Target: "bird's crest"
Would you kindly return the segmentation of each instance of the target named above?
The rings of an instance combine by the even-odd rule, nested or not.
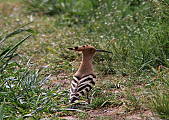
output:
[[[95,47],[88,45],[85,45],[81,46],[77,46],[72,48],[68,48],[69,50],[80,51],[92,50],[96,50]]]

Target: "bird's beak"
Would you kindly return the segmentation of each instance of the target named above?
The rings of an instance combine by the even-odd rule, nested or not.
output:
[[[70,50],[76,50],[73,48],[66,48]]]
[[[112,53],[112,52],[104,50],[98,49],[96,49],[96,52],[101,52]]]

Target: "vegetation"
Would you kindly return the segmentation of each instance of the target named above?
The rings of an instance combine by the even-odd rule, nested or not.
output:
[[[48,80],[49,75],[46,77],[40,74],[42,69],[38,69],[38,70],[31,69],[31,65],[30,61],[28,61],[25,66],[23,61],[21,57],[16,53],[17,48],[27,39],[31,36],[29,34],[28,36],[21,40],[17,43],[4,48],[2,47],[0,58],[1,62],[0,63],[0,76],[1,80],[0,89],[0,93],[1,99],[0,97],[1,105],[1,118],[4,119],[14,119],[18,118],[19,119],[29,117],[33,117],[37,119],[41,117],[42,116],[36,113],[39,112],[43,112],[48,111],[46,112],[51,113],[53,112],[53,108],[54,106],[58,106],[58,110],[61,109],[62,99],[66,100],[67,91],[61,91],[59,90],[60,86],[56,86],[52,89],[46,89],[42,87]],[[15,37],[15,35],[20,34],[25,31],[30,32],[33,30],[29,29],[19,28],[14,31],[4,36],[1,40],[1,45],[2,45],[11,37]],[[16,60],[18,59],[19,61]]]
[[[61,16],[60,20],[56,21],[56,24],[65,22],[66,25],[73,26],[80,24],[82,25],[83,30],[79,36],[84,36],[80,42],[82,44],[87,43],[91,43],[97,47],[106,48],[113,52],[113,56],[106,56],[106,60],[112,61],[108,63],[110,67],[115,69],[124,68],[119,71],[126,72],[133,71],[139,72],[148,68],[155,67],[161,65],[168,66],[168,50],[166,47],[168,44],[167,35],[168,37],[168,9],[168,5],[166,2],[156,1],[125,1],[121,0],[113,1],[112,0],[106,1],[88,1],[80,0],[76,2],[73,0],[68,1],[70,2],[59,0],[61,1],[55,1],[49,0],[45,1],[33,1],[27,2],[31,5],[29,6],[30,11],[36,11],[36,9],[45,14],[56,14],[55,12],[63,13]],[[33,6],[38,6],[38,4],[40,8],[36,7]],[[79,11],[78,13],[73,11]],[[118,67],[114,66],[118,64]]]
[[[24,0],[24,2],[19,0],[11,1],[0,1],[0,10],[2,14],[0,35],[0,113],[0,119],[21,119],[30,118],[34,119],[49,118],[53,119],[64,116],[68,116],[77,117],[81,119],[87,119],[94,115],[90,111],[95,110],[97,113],[104,108],[111,112],[118,108],[118,114],[102,115],[94,117],[97,119],[110,119],[116,115],[123,118],[132,114],[151,110],[150,111],[165,119],[169,119],[168,89],[169,87],[168,81],[169,53],[169,27],[169,2],[166,0],[154,0],[150,1],[138,0],[51,0]],[[80,61],[80,55],[67,50],[68,47],[90,44],[96,47],[108,50],[113,52],[113,54],[96,54],[94,62],[98,76],[98,81],[96,86],[91,95],[92,103],[86,106],[73,111],[68,104],[68,94],[69,82],[73,73],[77,68]],[[158,117],[153,115],[149,116],[139,115],[143,117]],[[87,110],[90,112],[84,113]]]

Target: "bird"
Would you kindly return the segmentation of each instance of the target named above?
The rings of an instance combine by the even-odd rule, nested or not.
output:
[[[96,76],[93,69],[93,63],[92,65],[93,58],[96,52],[102,52],[113,53],[105,50],[97,49],[94,47],[90,45],[82,45],[84,46],[79,46],[67,49],[71,50],[83,53],[82,54],[82,60],[80,65],[78,69],[74,75],[73,74],[73,78],[71,82],[70,95],[69,94],[70,98],[69,99],[70,103],[75,103],[79,100],[81,96],[86,96],[87,98],[87,103],[90,104],[89,93],[94,86],[96,81]]]

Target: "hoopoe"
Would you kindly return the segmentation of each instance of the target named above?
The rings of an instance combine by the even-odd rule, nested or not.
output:
[[[103,52],[112,53],[104,50],[99,50],[92,46],[88,45],[83,45],[85,46],[81,46],[67,49],[72,50],[82,52],[82,61],[79,68],[75,74],[74,74],[72,82],[71,80],[70,97],[70,103],[74,103],[82,96],[87,95],[88,103],[90,103],[90,100],[88,96],[89,92],[95,84],[96,79],[96,75],[94,74],[92,61],[94,56],[96,52]]]

